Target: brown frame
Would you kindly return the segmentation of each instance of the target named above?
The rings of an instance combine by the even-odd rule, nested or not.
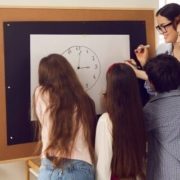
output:
[[[28,143],[8,146],[6,143],[6,133],[7,135],[6,126],[6,113],[5,90],[5,81],[4,58],[4,49],[3,22],[6,21],[101,21],[130,20],[136,20],[134,21],[143,20],[146,22],[146,28],[147,42],[151,46],[150,50],[150,54],[155,54],[155,45],[154,14],[154,10],[150,9],[143,10],[139,9],[133,9],[129,10],[121,9],[59,9],[33,8],[35,9],[29,8],[0,8],[0,98],[1,96],[0,105],[0,126],[1,130],[0,143],[0,160],[4,160],[20,158],[25,157],[32,156],[36,145],[36,143]]]

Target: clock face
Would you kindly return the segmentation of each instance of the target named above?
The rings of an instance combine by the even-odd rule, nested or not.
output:
[[[72,46],[63,52],[62,54],[70,63],[75,70],[79,78],[81,83],[86,91],[92,88],[96,83],[99,77],[101,72],[100,69],[100,64],[99,59],[95,52],[93,52],[90,48],[83,46]]]

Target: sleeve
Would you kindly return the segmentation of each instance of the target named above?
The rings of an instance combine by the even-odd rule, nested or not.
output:
[[[157,112],[157,108],[156,107],[152,107],[151,103],[149,102],[144,106],[143,111],[144,118],[145,128],[147,133],[151,131],[159,126],[156,120],[157,118],[153,115],[155,115],[155,112]]]
[[[108,116],[103,115],[99,118],[96,130],[96,131],[95,150],[97,159],[96,170],[96,180],[110,180],[111,176],[111,169],[112,151],[112,136],[110,131],[110,127],[108,127],[108,121],[110,121],[108,117]],[[112,130],[112,127],[111,128]]]

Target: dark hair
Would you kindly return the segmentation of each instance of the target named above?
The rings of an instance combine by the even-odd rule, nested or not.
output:
[[[170,3],[166,5],[161,8],[156,12],[156,16],[160,15],[167,18],[168,19],[174,23],[174,22],[176,19],[180,14],[180,5],[176,3]]]
[[[173,56],[165,54],[161,54],[150,59],[145,66],[144,69],[146,72],[148,76],[149,81],[152,83],[156,91],[160,93],[165,92],[167,92],[171,90],[177,89],[180,84],[180,64],[177,59]]]
[[[108,71],[106,75],[107,83],[107,87],[105,96],[106,108],[112,122],[112,135],[113,141],[112,145],[113,155],[111,165],[112,174],[117,176],[121,179],[122,178],[136,179],[136,176],[142,172],[143,162],[145,155],[145,133],[143,117],[142,106],[139,91],[138,82],[135,74],[133,70],[127,65],[122,63],[118,63],[111,66]]]
[[[49,103],[48,110],[50,113],[50,115],[52,126],[50,131],[49,144],[45,152],[47,157],[50,159],[52,159],[55,166],[59,165],[63,156],[68,157],[71,155],[72,150],[78,130],[81,126],[83,128],[84,136],[86,142],[88,146],[92,161],[94,162],[94,152],[95,130],[96,116],[95,109],[95,105],[93,101],[87,94],[83,88],[74,70],[68,61],[62,56],[58,54],[52,54],[48,56],[41,59],[39,66],[39,84],[42,88],[41,89],[41,93],[47,93],[49,96]],[[53,152],[57,152],[61,156],[51,158]]]
[[[177,27],[180,22],[180,15],[178,16],[177,16],[176,20],[174,21],[174,25],[177,29]]]

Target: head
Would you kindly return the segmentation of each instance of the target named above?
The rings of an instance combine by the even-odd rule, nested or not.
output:
[[[156,14],[157,24],[156,28],[160,34],[163,34],[164,38],[167,43],[175,43],[177,39],[177,32],[176,30],[177,26],[176,21],[180,14],[180,5],[175,3],[171,3],[169,4],[168,4],[159,9]]]
[[[144,68],[148,76],[149,81],[157,92],[160,93],[166,92],[177,89],[180,84],[180,78],[179,80],[180,74],[180,64],[176,58],[170,55],[165,54],[161,54],[150,59],[147,63]]]
[[[107,85],[105,99],[107,111],[109,113],[113,126],[112,134],[113,136],[113,156],[111,164],[112,173],[116,175],[120,178],[130,178],[134,177],[141,172],[143,163],[142,164],[145,153],[145,137],[143,117],[141,101],[139,91],[138,82],[135,74],[133,70],[127,65],[123,63],[118,63],[112,65],[107,72],[106,77],[107,81]]]
[[[93,149],[95,129],[95,108],[94,103],[84,90],[74,70],[68,61],[62,56],[58,54],[52,54],[48,56],[41,59],[39,66],[39,84],[42,88],[42,93],[48,93],[49,97],[49,105],[48,109],[50,113],[51,123],[52,125],[50,135],[50,143],[46,151],[47,157],[50,157],[53,151],[65,156],[71,155],[72,148],[76,137],[77,132],[80,126],[83,127],[85,140],[88,144],[91,156],[93,161]],[[53,160],[56,166],[60,161],[61,157],[57,157],[59,158]]]
[[[70,93],[72,88],[77,85],[79,89],[80,88],[81,90],[81,87],[78,79],[75,72],[69,62],[62,56],[58,54],[52,54],[48,56],[41,59],[39,66],[39,85],[45,88],[46,89],[53,89],[58,91],[61,90],[61,92],[64,88],[68,89],[69,94]]]

